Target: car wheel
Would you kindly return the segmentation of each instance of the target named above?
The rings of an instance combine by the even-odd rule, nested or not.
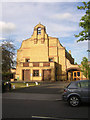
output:
[[[71,96],[68,101],[70,106],[74,107],[79,106],[80,102],[80,100],[78,96]]]

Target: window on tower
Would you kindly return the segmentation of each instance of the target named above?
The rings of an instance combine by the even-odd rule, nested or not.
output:
[[[41,34],[41,28],[38,28],[37,30],[37,34]]]

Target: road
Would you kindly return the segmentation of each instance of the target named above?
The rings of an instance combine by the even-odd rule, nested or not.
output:
[[[3,118],[29,118],[35,116],[33,117],[37,116],[46,117],[63,118],[79,118],[83,119],[84,118],[88,118],[88,109],[87,105],[82,105],[81,107],[73,108],[69,106],[67,105],[69,104],[62,102],[64,101],[57,101],[59,100],[55,101],[45,100],[46,101],[42,100],[24,100],[16,99],[18,100],[10,99],[3,99],[3,110],[2,108],[3,114]]]
[[[37,118],[35,117],[39,118],[43,117],[44,118],[60,118],[58,119],[63,120],[63,118],[67,120],[73,118],[72,120],[78,118],[82,120],[85,118],[88,118],[88,110],[90,106],[90,105],[88,106],[87,104],[83,104],[79,107],[74,107],[76,108],[71,107],[61,99],[61,94],[63,90],[63,86],[56,83],[52,84],[46,84],[39,86],[27,88],[22,89],[18,90],[15,90],[11,92],[5,93],[3,93],[2,108],[3,118]]]

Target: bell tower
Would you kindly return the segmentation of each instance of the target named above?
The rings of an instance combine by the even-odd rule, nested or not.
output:
[[[45,41],[45,37],[46,31],[45,26],[40,23],[34,27],[34,33],[33,31],[34,39],[34,43],[37,44],[38,40],[41,40],[42,45]]]

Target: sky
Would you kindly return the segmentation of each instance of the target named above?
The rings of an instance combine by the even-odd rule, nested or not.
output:
[[[70,0],[66,0],[68,1],[63,0],[63,2],[58,0],[52,0],[52,3],[50,0],[41,2],[41,0],[35,0],[32,2],[29,0],[19,0],[19,2],[16,0],[3,0],[3,1],[1,4],[1,13],[3,14],[0,14],[0,42],[3,40],[12,40],[12,43],[15,44],[16,48],[16,50],[20,48],[22,41],[28,38],[30,38],[33,33],[34,28],[39,22],[45,26],[46,26],[46,32],[49,36],[56,37],[58,38],[61,44],[65,47],[67,51],[71,50],[72,57],[75,59],[75,63],[76,61],[79,65],[81,62],[83,57],[88,57],[87,48],[88,50],[88,43],[87,41],[79,42],[77,44],[77,40],[78,40],[74,35],[79,33],[83,29],[79,27],[79,23],[81,18],[85,13],[85,11],[83,10],[78,10],[77,7],[83,5],[81,1],[75,2],[76,1],[72,2]]]

